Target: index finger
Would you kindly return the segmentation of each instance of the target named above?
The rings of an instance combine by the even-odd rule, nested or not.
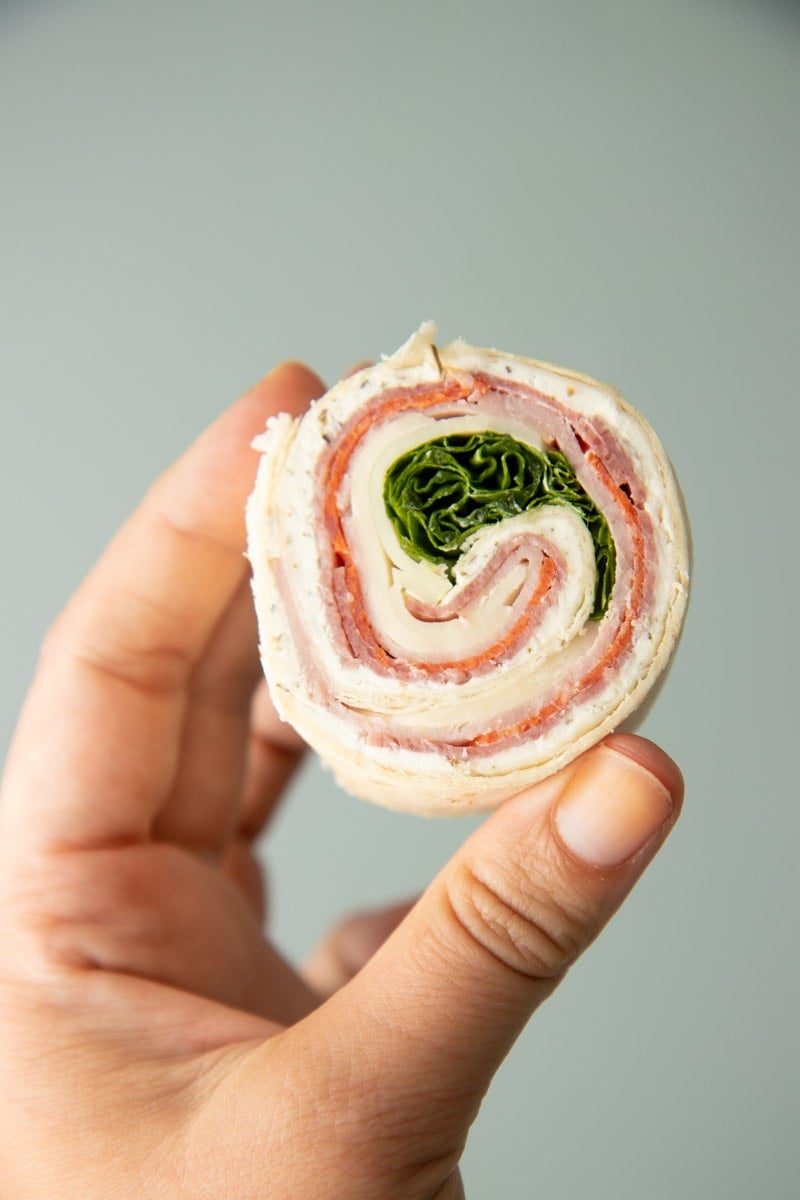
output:
[[[283,410],[296,415],[325,388],[316,375],[298,363],[287,363],[277,368],[218,419],[156,483],[114,539],[51,630],[12,745],[3,790],[3,818],[7,835],[40,846],[91,846],[145,838],[178,769],[187,681],[247,571],[243,509],[256,471],[250,444],[269,416]]]

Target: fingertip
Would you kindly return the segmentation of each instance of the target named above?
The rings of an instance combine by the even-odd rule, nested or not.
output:
[[[271,390],[275,388],[306,392],[313,397],[322,395],[326,389],[325,384],[315,371],[299,359],[286,359],[266,373],[256,386],[262,388]]]
[[[325,393],[326,386],[322,379],[303,362],[289,359],[278,364],[247,390],[234,405],[221,415],[216,424],[224,424],[232,440],[245,447],[258,448],[255,440],[260,436],[271,418],[283,413],[295,418],[301,417],[312,401]]]
[[[554,827],[561,843],[574,857],[585,863],[604,869],[623,865],[648,847],[651,857],[677,817],[683,793],[683,780],[680,770],[671,758],[653,742],[635,735],[621,734],[608,737],[577,761],[577,769],[570,777],[554,811]]]
[[[319,375],[302,360],[288,359],[279,363],[265,376],[265,380],[271,382],[286,382],[308,387],[323,393],[326,389],[326,385]]]
[[[602,745],[633,760],[640,766],[651,773],[669,792],[674,810],[679,812],[682,802],[685,788],[683,775],[677,764],[662,748],[652,741],[639,735],[624,733],[615,733],[605,738]]]
[[[317,373],[300,360],[288,359],[275,366],[254,385],[247,393],[248,397],[256,397],[273,405],[276,399],[285,403],[281,411],[292,411],[301,410],[312,400],[326,392],[326,385]]]

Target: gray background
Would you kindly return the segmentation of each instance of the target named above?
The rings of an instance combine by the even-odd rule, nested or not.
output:
[[[614,383],[651,419],[675,461],[693,520],[696,562],[692,607],[680,655],[647,728],[685,767],[689,800],[679,829],[627,907],[532,1024],[494,1084],[465,1156],[467,1191],[474,1197],[790,1197],[798,1192],[796,647],[800,146],[800,11],[768,0],[530,0],[208,4],[165,0],[0,4],[0,335],[2,339],[3,733],[9,735],[43,629],[155,473],[227,402],[281,357],[304,357],[331,380],[355,360],[394,349],[423,318],[437,317],[442,334],[562,362]],[[317,765],[309,764],[266,852],[274,872],[276,937],[291,954],[304,954],[330,919],[353,906],[383,902],[421,887],[469,828],[391,815],[341,795]]]

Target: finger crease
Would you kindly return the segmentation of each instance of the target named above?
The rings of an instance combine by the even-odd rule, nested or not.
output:
[[[243,554],[243,548],[235,548],[225,542],[222,538],[193,526],[183,524],[166,509],[157,503],[153,509],[153,516],[167,527],[168,531],[175,535],[178,539],[186,541],[191,545],[200,547],[228,557],[234,557],[241,560],[243,572],[246,568],[246,560]]]
[[[446,901],[453,917],[471,941],[503,965],[527,980],[553,979],[562,974],[568,965],[570,954],[534,917],[526,915],[468,868],[463,867],[466,878],[458,889],[445,889]]]
[[[94,652],[72,650],[71,659],[80,667],[103,678],[123,685],[147,697],[158,697],[173,696],[184,691],[189,671],[189,657],[177,647],[160,647],[132,654],[129,664]]]

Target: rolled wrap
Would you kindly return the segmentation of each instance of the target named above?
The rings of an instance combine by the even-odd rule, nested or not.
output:
[[[246,517],[264,670],[277,710],[323,758],[345,790],[393,808],[429,815],[460,814],[488,808],[560,768],[612,730],[638,708],[665,667],[678,636],[687,601],[688,567],[687,535],[678,488],[663,449],[647,423],[608,386],[558,367],[457,342],[437,350],[434,325],[424,325],[398,352],[338,383],[298,421],[282,413],[255,442],[262,455]],[[488,505],[475,500],[461,543],[439,562],[426,556],[393,517],[386,484],[429,443],[459,447],[465,462],[488,430],[512,440],[511,467],[529,452],[563,463],[576,482],[571,491],[517,504],[503,515],[503,492]],[[463,516],[444,476],[439,499],[446,529]],[[605,527],[606,551],[604,600],[596,529]]]

